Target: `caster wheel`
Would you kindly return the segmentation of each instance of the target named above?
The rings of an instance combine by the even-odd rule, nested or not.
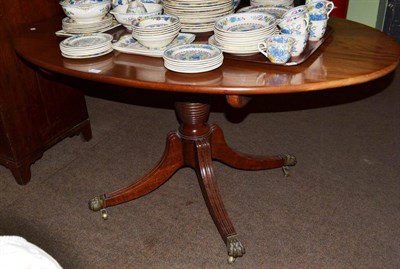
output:
[[[101,211],[100,209],[101,215],[103,219],[103,220],[107,220],[109,216],[107,210],[105,209],[101,209]]]
[[[234,263],[236,259],[237,258],[235,258],[232,256],[228,256],[228,264],[230,264],[230,265]]]

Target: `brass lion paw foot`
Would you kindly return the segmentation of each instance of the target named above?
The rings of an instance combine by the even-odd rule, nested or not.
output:
[[[293,166],[296,165],[297,161],[295,156],[287,154],[287,155],[284,156],[284,165],[282,167],[283,172],[285,176],[290,176],[289,166]]]
[[[227,237],[227,245],[228,259],[228,263],[231,264],[235,261],[237,257],[242,257],[246,252],[244,247],[235,234],[234,236]]]
[[[106,220],[108,219],[108,213],[106,209],[104,208],[105,206],[105,196],[103,195],[92,198],[89,202],[89,208],[93,211],[100,211],[103,219]]]

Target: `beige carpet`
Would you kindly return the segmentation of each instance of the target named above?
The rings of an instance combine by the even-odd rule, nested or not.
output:
[[[242,110],[229,109],[222,98],[213,99],[213,111],[209,121],[217,123],[224,129],[228,143],[237,150],[254,154],[291,153],[297,157],[298,163],[292,170],[292,176],[285,178],[280,169],[254,172],[236,170],[215,161],[215,168],[224,203],[248,253],[231,266],[227,264],[226,249],[205,206],[195,174],[191,169],[181,169],[163,186],[146,197],[109,209],[110,219],[104,222],[99,213],[90,212],[87,205],[89,198],[128,184],[141,176],[157,162],[164,148],[166,132],[178,127],[170,98],[153,92],[137,94],[133,90],[118,91],[118,101],[103,98],[93,89],[88,92],[87,102],[94,136],[90,142],[84,142],[78,137],[66,139],[49,150],[32,167],[32,181],[26,186],[18,186],[7,169],[0,166],[0,235],[20,235],[47,251],[66,269],[199,268],[291,268],[295,269],[400,268],[400,72],[391,83],[391,75],[375,82],[353,87],[315,93],[261,97]]]

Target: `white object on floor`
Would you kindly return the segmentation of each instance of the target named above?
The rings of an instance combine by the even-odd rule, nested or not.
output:
[[[21,237],[17,236],[0,236],[0,268],[5,269],[63,269],[56,260],[43,250],[37,246],[29,242],[25,239]]]

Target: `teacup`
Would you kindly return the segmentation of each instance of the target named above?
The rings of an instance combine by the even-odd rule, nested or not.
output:
[[[309,35],[307,32],[306,34],[296,35],[297,34],[291,35],[290,35],[294,40],[294,41],[291,52],[291,57],[295,57],[300,55],[304,50],[306,48]]]
[[[328,19],[324,20],[311,20],[310,23],[309,32],[309,36],[308,40],[311,41],[319,41],[324,35],[326,31]]]
[[[310,20],[324,20],[329,18],[329,14],[331,13],[334,8],[334,3],[331,1],[314,1],[307,5],[308,7],[308,13],[310,17]]]
[[[292,8],[284,13],[281,17],[282,18],[286,18],[294,16],[299,14],[303,14],[308,12],[308,6],[306,5],[302,5]]]
[[[282,33],[289,34],[306,34],[308,31],[309,20],[307,12],[303,14],[300,14],[289,17],[281,18],[283,19],[278,20],[278,25]]]
[[[293,38],[287,35],[273,35],[268,37],[265,42],[258,43],[258,50],[272,62],[279,64],[283,64],[287,62],[291,57],[291,53],[293,45],[295,41]]]

